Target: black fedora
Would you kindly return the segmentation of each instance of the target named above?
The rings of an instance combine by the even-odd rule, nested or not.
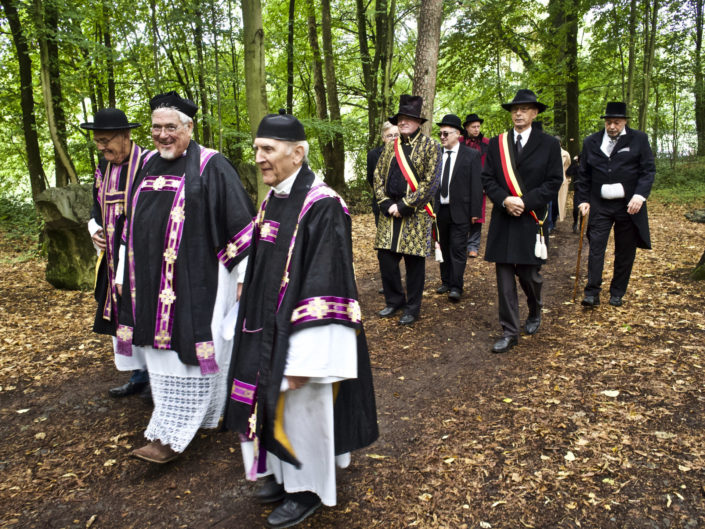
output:
[[[627,114],[627,107],[626,103],[622,102],[608,102],[606,106],[605,114],[600,117],[600,119],[613,118],[621,118],[628,119],[629,117]]]
[[[423,103],[423,98],[420,96],[416,96],[405,94],[401,94],[400,99],[399,110],[397,114],[388,118],[389,122],[394,125],[397,125],[399,116],[403,115],[419,119],[423,123],[428,120],[420,116]]]
[[[456,115],[452,114],[448,114],[443,117],[441,122],[436,123],[439,127],[446,126],[453,127],[457,129],[462,133],[464,132],[461,122],[460,118]]]
[[[470,124],[475,122],[479,122],[481,124],[485,121],[479,117],[476,113],[472,113],[467,115],[464,122],[463,123],[463,127],[465,127]]]
[[[119,130],[136,128],[142,125],[139,123],[129,123],[124,112],[121,110],[113,108],[106,108],[96,112],[94,118],[94,122],[81,123],[79,127],[90,130]]]
[[[536,94],[532,91],[528,89],[519,89],[516,94],[513,100],[507,103],[501,105],[505,110],[510,111],[512,106],[523,104],[532,104],[536,106],[538,110],[538,113],[542,113],[548,108],[545,104],[538,102]]]

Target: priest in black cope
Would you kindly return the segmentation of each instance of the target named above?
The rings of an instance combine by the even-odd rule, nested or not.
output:
[[[467,260],[466,246],[472,220],[480,217],[482,213],[481,154],[460,142],[463,130],[460,117],[449,113],[437,124],[440,128],[440,139],[443,150],[443,161],[441,183],[435,198],[438,232],[438,241],[442,249],[443,261],[440,265],[441,285],[436,292],[440,294],[447,293],[450,301],[456,302],[460,300],[463,290],[463,277]]]
[[[254,143],[256,162],[261,170],[263,182],[272,187],[257,215],[250,257],[241,303],[229,379],[231,384],[224,425],[250,439],[241,444],[248,479],[262,478],[263,484],[254,497],[260,503],[283,501],[267,518],[268,527],[281,528],[296,525],[312,514],[321,505],[336,505],[336,468],[349,465],[351,451],[371,444],[378,436],[372,378],[353,268],[351,219],[343,199],[313,174],[306,161],[309,146],[300,120],[281,111],[262,119]]]
[[[588,280],[582,305],[592,307],[599,304],[605,253],[610,232],[614,226],[615,253],[613,277],[610,286],[610,305],[620,306],[628,285],[637,248],[650,249],[651,245],[646,202],[651,190],[655,174],[654,159],[646,133],[626,127],[628,118],[626,104],[622,102],[609,102],[601,119],[605,119],[605,130],[592,134],[584,140],[575,195],[581,214],[586,215],[589,211],[588,237],[590,248],[588,262]]]
[[[515,275],[518,279],[527,299],[529,314],[525,324],[525,332],[533,335],[541,324],[542,288],[541,266],[545,261],[540,242],[542,231],[546,245],[549,235],[541,228],[547,213],[547,204],[558,191],[563,179],[563,172],[559,141],[532,126],[533,119],[547,108],[531,90],[520,89],[513,100],[502,105],[504,109],[510,111],[514,127],[507,132],[491,139],[482,175],[484,190],[494,205],[488,234],[485,260],[496,263],[499,309],[499,320],[503,330],[502,337],[491,347],[494,353],[505,353],[517,344],[520,330],[519,309]]]

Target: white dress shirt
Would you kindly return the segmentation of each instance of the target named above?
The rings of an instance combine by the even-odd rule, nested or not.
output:
[[[443,165],[441,175],[443,175],[445,170],[445,164],[450,163],[449,171],[448,190],[449,195],[444,197],[441,193],[440,203],[445,205],[449,204],[450,200],[450,183],[452,179],[454,167],[458,155],[460,143],[458,142],[453,148],[449,149],[443,149]],[[452,153],[449,158],[448,153],[449,150]]]

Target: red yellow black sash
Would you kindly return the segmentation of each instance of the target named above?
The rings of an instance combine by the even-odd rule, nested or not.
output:
[[[509,142],[509,133],[503,133],[499,135],[499,142],[500,158],[502,166],[502,171],[509,190],[512,195],[520,198],[523,194],[521,187],[521,180],[516,167],[516,161],[514,157],[514,148]],[[539,219],[533,210],[528,211],[540,227],[544,221]]]
[[[418,188],[418,182],[415,176],[412,168],[401,147],[401,137],[396,137],[394,144],[394,150],[396,159],[403,175],[412,192],[415,192]],[[436,216],[430,203],[427,203],[424,207],[429,216],[434,220]]]

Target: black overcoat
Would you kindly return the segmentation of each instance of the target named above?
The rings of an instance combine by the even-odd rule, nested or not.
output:
[[[609,158],[601,149],[604,133],[604,129],[585,138],[579,166],[579,177],[575,187],[576,199],[577,204],[588,202],[593,212],[599,211],[607,201],[601,198],[601,188],[603,184],[621,183],[626,191],[623,200],[625,210],[634,193],[648,198],[654,181],[655,173],[654,157],[646,133],[625,127],[626,133],[620,137]],[[644,203],[638,213],[630,216],[636,226],[639,237],[636,246],[650,250],[651,244],[646,203]]]
[[[556,196],[563,180],[563,168],[559,141],[534,127],[521,155],[517,157],[517,170],[520,176],[525,206],[524,213],[518,217],[510,215],[501,203],[511,194],[503,174],[499,148],[499,136],[495,137],[490,140],[486,159],[482,174],[482,181],[485,192],[494,205],[487,240],[485,260],[499,263],[536,265],[545,262],[535,256],[535,246],[538,229],[536,222],[528,211],[533,210],[540,220],[545,217],[548,202]],[[508,142],[513,146],[515,142],[513,128],[509,133]],[[548,235],[545,229],[544,234],[548,245]]]
[[[449,189],[450,202],[449,203],[452,222],[456,224],[470,223],[472,217],[480,218],[482,214],[482,208],[483,194],[481,176],[481,153],[460,143],[459,148],[450,180]],[[436,212],[440,206],[441,189],[439,185],[435,198]],[[443,156],[446,156],[445,150]]]

